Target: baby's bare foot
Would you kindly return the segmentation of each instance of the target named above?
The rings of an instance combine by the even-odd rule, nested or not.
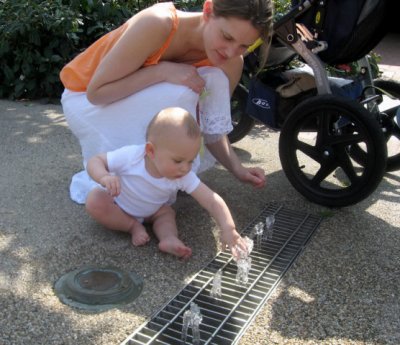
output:
[[[191,256],[192,252],[191,248],[186,246],[179,238],[175,237],[172,236],[161,241],[158,246],[161,251],[168,253],[183,259],[187,259]]]
[[[145,228],[140,222],[136,221],[135,220],[129,231],[131,235],[131,241],[134,246],[141,246],[146,244],[150,239],[150,237],[147,232]]]

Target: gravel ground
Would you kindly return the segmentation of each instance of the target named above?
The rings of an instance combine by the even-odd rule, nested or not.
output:
[[[108,232],[87,217],[82,206],[74,204],[68,197],[68,183],[73,173],[80,170],[79,146],[67,128],[60,106],[26,102],[12,102],[0,100],[0,156],[2,163],[0,182],[2,193],[0,204],[0,345],[42,344],[101,345],[119,344],[163,304],[171,299],[190,279],[193,275],[213,258],[217,251],[214,233],[216,229],[214,222],[190,197],[179,196],[176,206],[181,237],[193,248],[193,258],[186,263],[158,252],[154,238],[147,247],[131,248],[127,235]],[[231,209],[239,229],[244,228],[268,202],[283,204],[288,208],[326,216],[312,239],[248,329],[239,344],[394,344],[400,344],[400,271],[400,234],[399,230],[400,172],[387,173],[376,191],[368,198],[356,205],[339,209],[330,209],[310,203],[297,193],[284,176],[278,156],[278,133],[257,126],[245,139],[234,146],[245,164],[262,166],[268,174],[268,187],[260,192],[242,185],[223,169],[217,167],[202,175],[202,179],[223,196]],[[71,308],[61,303],[53,292],[53,285],[62,274],[88,264],[110,265],[138,273],[144,280],[144,292],[132,303],[100,313],[90,313]]]

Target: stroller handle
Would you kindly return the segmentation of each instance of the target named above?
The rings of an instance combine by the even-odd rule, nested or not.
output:
[[[273,31],[275,31],[290,20],[291,20],[302,14],[304,12],[308,10],[316,1],[317,0],[306,0],[302,2],[301,2],[292,8],[289,12],[284,15],[278,20],[273,24]],[[253,52],[260,46],[264,43],[263,39],[262,38],[258,38],[247,50],[245,55],[249,55],[248,54]]]

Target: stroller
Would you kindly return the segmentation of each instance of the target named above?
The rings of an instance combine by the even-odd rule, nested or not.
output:
[[[286,176],[295,189],[312,202],[331,207],[340,207],[354,204],[366,198],[377,188],[385,172],[400,169],[400,145],[393,153],[388,149],[392,141],[400,141],[400,84],[390,80],[376,79],[368,54],[384,36],[386,32],[384,22],[390,1],[374,0],[294,0],[290,11],[274,23],[274,34],[266,68],[257,74],[257,49],[245,57],[245,65],[241,80],[231,99],[233,130],[229,135],[231,143],[241,140],[252,128],[256,120],[280,132],[279,141],[279,157]],[[357,72],[355,76],[333,77],[326,70],[336,71],[335,66],[356,62]]]

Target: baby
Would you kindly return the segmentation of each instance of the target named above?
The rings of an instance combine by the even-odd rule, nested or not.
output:
[[[146,244],[150,238],[143,223],[151,223],[153,231],[159,242],[158,246],[161,251],[186,259],[192,255],[192,249],[179,240],[174,211],[170,204],[175,200],[178,189],[188,193],[215,219],[221,231],[220,238],[224,249],[227,245],[234,255],[237,248],[247,251],[246,243],[237,231],[229,209],[221,197],[204,184],[191,169],[192,164],[199,152],[201,143],[201,134],[200,129],[194,118],[183,108],[167,108],[158,113],[149,124],[146,135],[146,144],[126,146],[111,152],[96,155],[88,161],[87,170],[90,176],[104,188],[95,188],[90,192],[86,201],[86,211],[99,223],[112,230],[116,230],[130,233],[132,244],[137,247]]]

